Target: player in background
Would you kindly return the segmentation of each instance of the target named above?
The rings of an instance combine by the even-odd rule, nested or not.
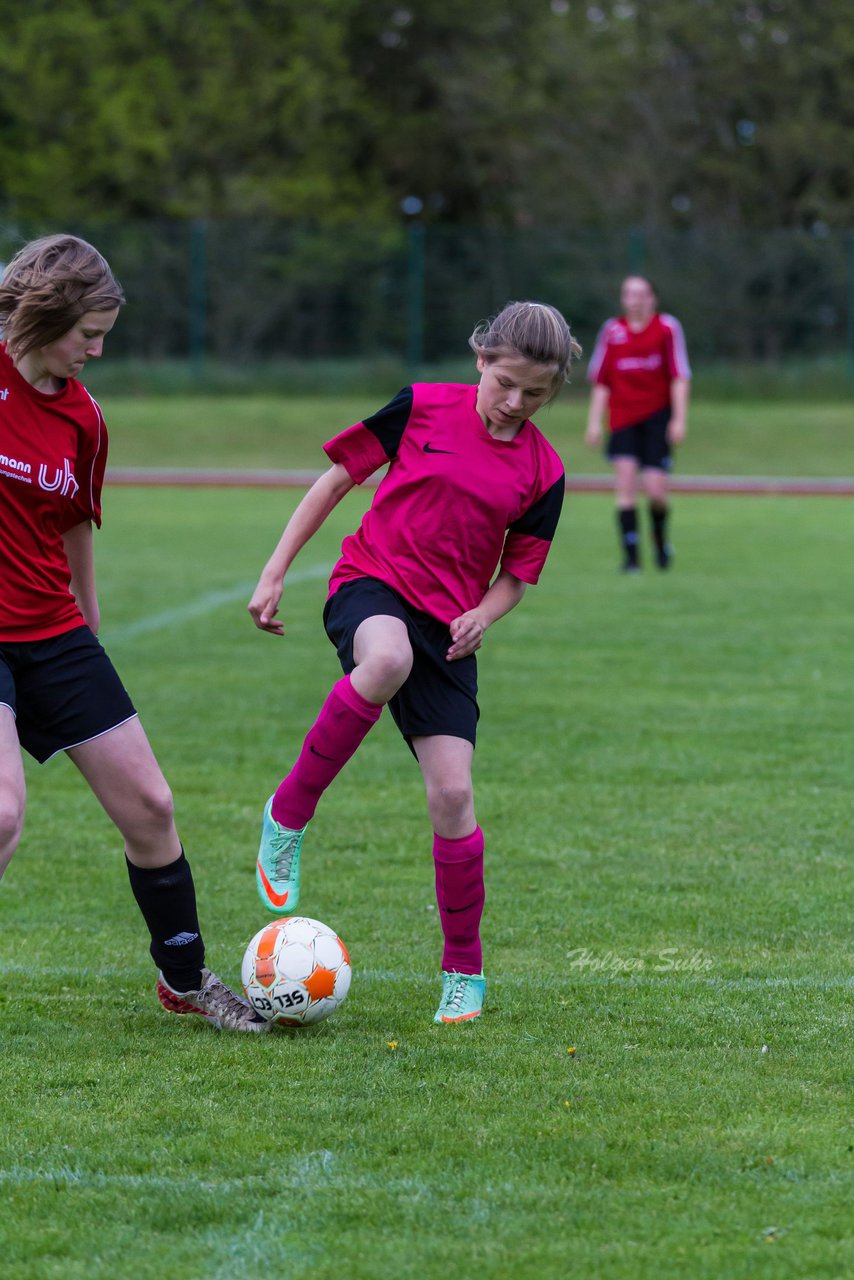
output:
[[[442,997],[434,1020],[443,1024],[469,1021],[481,1013],[485,990],[479,929],[484,901],[484,838],[475,816],[471,771],[478,715],[476,655],[488,628],[520,603],[527,585],[538,581],[558,522],[565,486],[563,463],[529,417],[556,396],[580,350],[560,312],[542,303],[510,303],[496,318],[477,327],[469,340],[481,375],[479,384],[414,384],[376,413],[342,432],[324,446],[332,465],[301,500],[264,570],[248,607],[257,627],[278,636],[284,631],[277,614],[285,577],[295,557],[347,492],[390,463],[358,531],[346,538],[332,575],[323,621],[346,674],[333,687],[292,769],[265,807],[256,874],[261,901],[272,911],[290,915],[298,904],[301,843],[321,795],[357,749],[386,704],[421,768],[432,830],[436,889],[444,940]]]
[[[603,411],[608,407],[610,432],[605,454],[614,464],[617,517],[624,572],[637,572],[640,568],[637,501],[640,475],[648,498],[656,564],[666,570],[672,562],[672,549],[668,540],[668,473],[672,464],[671,448],[685,439],[691,373],[682,327],[673,316],[656,311],[657,298],[649,279],[632,275],[624,280],[621,287],[622,316],[606,320],[598,335],[587,374],[592,387],[585,441],[593,448],[601,444]]]
[[[123,837],[130,884],[151,935],[151,954],[160,971],[156,991],[166,1010],[199,1015],[215,1026],[244,1031],[265,1031],[268,1025],[204,966],[205,953],[198,920],[193,878],[174,824],[172,796],[129,697],[98,639],[99,609],[95,585],[92,524],[101,525],[101,490],[107,454],[107,436],[100,408],[77,378],[89,359],[98,358],[125,298],[105,259],[88,243],[70,235],[53,235],[25,245],[7,267],[0,284],[0,322],[5,340],[0,346],[0,876],[20,841],[25,811],[25,783],[21,747],[42,764],[63,750],[78,768]]]

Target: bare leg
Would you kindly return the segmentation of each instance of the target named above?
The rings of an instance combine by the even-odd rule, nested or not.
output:
[[[471,769],[473,754],[472,744],[457,737],[438,735],[413,739],[413,745],[424,777],[430,821],[437,835],[450,839],[457,839],[469,835],[476,827]]]
[[[151,955],[170,987],[177,992],[197,991],[203,983],[204,945],[199,924],[192,873],[175,828],[172,796],[139,720],[135,718],[92,740],[67,752],[124,838],[130,886],[151,935]]]
[[[157,868],[169,865],[181,856],[181,844],[175,827],[172,796],[140,721],[136,717],[91,741],[66,752],[84,776],[101,804],[124,838],[128,860],[138,867]]]
[[[408,677],[412,668],[413,656],[406,625],[401,619],[387,615],[377,615],[362,622],[355,632],[353,644],[353,654],[356,666],[351,674],[351,683],[358,693],[369,702],[385,705],[398,691]]]
[[[26,799],[26,790],[22,759],[13,712],[4,703],[0,708],[0,877],[3,874],[19,843],[23,827]]]
[[[632,457],[616,457],[614,461],[616,507],[620,510],[630,509],[636,505],[638,485],[639,469],[637,460]]]
[[[668,499],[668,477],[667,472],[659,468],[646,468],[643,472],[643,481],[647,496],[652,505],[666,506]]]

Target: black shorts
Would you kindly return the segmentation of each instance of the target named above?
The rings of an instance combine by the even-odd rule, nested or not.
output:
[[[411,748],[413,737],[447,735],[464,739],[475,745],[479,710],[477,702],[477,664],[475,654],[448,663],[445,656],[452,642],[448,627],[411,605],[391,587],[376,579],[365,577],[342,585],[327,602],[323,615],[326,632],[336,649],[343,669],[347,674],[354,669],[353,639],[358,626],[369,617],[388,614],[405,622],[413,652],[413,667],[406,681],[389,703],[389,708],[397,726]]]
[[[0,641],[0,704],[8,705],[16,716],[16,726],[21,746],[41,764],[60,751],[83,744],[134,717],[136,711],[108,656],[88,627],[81,626],[58,636],[38,641]]]
[[[669,471],[672,466],[672,458],[667,433],[672,411],[669,406],[639,422],[611,432],[605,449],[606,457],[613,461],[619,457],[629,457],[635,459],[641,468]]]

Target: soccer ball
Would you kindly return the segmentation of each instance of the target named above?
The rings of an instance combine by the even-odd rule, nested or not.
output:
[[[321,922],[305,916],[284,917],[262,928],[249,943],[242,962],[242,980],[245,993],[253,1008],[268,1021],[292,1025],[304,1025],[319,1022],[333,1012],[347,996],[351,980],[351,967],[347,950],[334,931]]]

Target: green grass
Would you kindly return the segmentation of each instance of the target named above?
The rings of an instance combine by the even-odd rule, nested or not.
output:
[[[354,987],[339,1013],[318,1028],[248,1040],[169,1018],[156,1003],[144,929],[133,905],[114,831],[66,760],[28,769],[29,811],[24,838],[0,892],[0,1255],[4,1280],[229,1279],[260,1273],[310,1280],[421,1280],[470,1274],[489,1279],[839,1277],[850,1272],[852,1225],[850,860],[852,724],[850,709],[850,511],[842,500],[681,498],[676,513],[677,570],[620,578],[608,498],[572,496],[542,585],[488,635],[481,659],[481,734],[476,760],[477,811],[488,838],[487,1009],[477,1025],[435,1028],[439,929],[433,902],[430,836],[417,769],[385,716],[324,801],[306,843],[303,909],[337,927],[354,958]],[[235,982],[244,945],[265,920],[254,892],[253,864],[262,803],[291,759],[337,668],[319,621],[325,582],[308,574],[285,590],[286,641],[256,633],[242,603],[297,493],[111,490],[98,551],[104,641],[128,683],[176,796],[179,824],[195,873],[211,964]],[[360,506],[354,493],[306,551],[297,569],[329,564]]]
[[[302,396],[104,398],[103,403],[111,435],[111,462],[117,466],[155,466],[318,469],[326,463],[321,444],[337,432],[375,410],[399,388],[390,382],[385,392],[322,398]],[[691,409],[688,441],[678,454],[678,470],[681,474],[854,476],[854,418],[849,401],[785,402],[698,399]],[[605,473],[609,468],[599,451],[588,450],[583,443],[587,402],[582,389],[575,388],[537,416],[537,423],[560,451],[571,473]]]
[[[149,361],[115,356],[111,349],[107,361],[87,368],[87,383],[97,396],[133,395],[137,396],[284,395],[288,396],[347,395],[368,392],[373,399],[415,378],[425,381],[465,381],[472,376],[471,356],[435,362],[414,371],[395,354],[337,358],[302,359],[286,357],[236,365],[215,358],[200,362],[184,359]],[[718,400],[804,402],[843,400],[850,398],[854,368],[854,352],[826,354],[806,359],[788,356],[784,361],[698,361],[694,369],[696,387],[703,398]],[[570,394],[584,387],[584,372],[591,349],[588,340],[582,365],[576,370]]]

